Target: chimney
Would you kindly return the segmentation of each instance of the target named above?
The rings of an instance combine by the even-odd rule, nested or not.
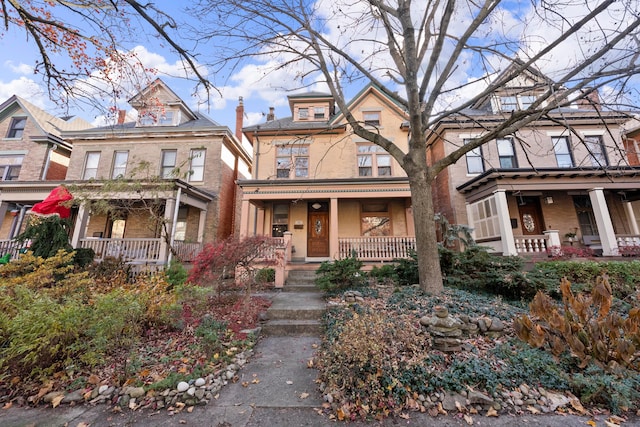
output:
[[[236,119],[235,134],[237,138],[241,141],[242,139],[242,133],[244,113],[243,97],[241,96],[240,95],[238,105],[236,108]]]
[[[267,122],[275,120],[275,116],[274,107],[269,107],[269,112],[266,117],[266,120]]]
[[[117,124],[120,125],[124,124],[126,116],[126,110],[118,110]]]
[[[577,100],[577,106],[582,109],[588,109],[600,111],[601,107],[598,90],[594,88],[590,87],[586,87],[581,90],[582,97]]]

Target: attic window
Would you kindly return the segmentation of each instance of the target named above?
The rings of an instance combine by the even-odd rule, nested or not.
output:
[[[142,111],[139,116],[138,121],[139,126],[173,126],[175,123],[175,116],[174,111],[168,111],[163,108],[153,108],[153,109]]]
[[[380,118],[381,114],[380,111],[370,111],[368,112],[364,112],[363,114],[364,124],[368,126],[380,126]]]
[[[511,95],[509,96],[500,96],[500,105],[501,111],[505,111],[508,112],[518,110],[525,110],[529,108],[536,100],[536,95]]]
[[[300,120],[304,120],[308,119],[309,115],[309,109],[307,108],[299,108],[298,111],[298,117]]]
[[[314,110],[314,119],[324,119],[325,117],[325,108],[323,107],[315,107]]]
[[[27,117],[13,117],[11,123],[7,136],[7,138],[21,138],[23,134],[25,128]]]

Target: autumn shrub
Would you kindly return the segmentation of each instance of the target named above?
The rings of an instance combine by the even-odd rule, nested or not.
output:
[[[404,402],[411,394],[411,372],[414,367],[420,364],[425,353],[427,344],[425,336],[420,334],[419,329],[411,319],[403,316],[387,317],[384,312],[356,305],[353,310],[329,323],[328,338],[316,359],[320,380],[326,385],[322,393],[331,395],[336,404],[335,408],[338,418],[348,420],[393,414],[403,409]]]
[[[91,265],[87,270],[90,277],[94,280],[96,289],[98,289],[104,292],[130,283],[132,277],[131,270],[131,265],[127,264],[122,257],[105,257],[102,261]]]
[[[315,284],[321,289],[326,292],[332,292],[363,287],[366,283],[366,274],[361,269],[363,264],[362,261],[358,260],[354,252],[348,257],[332,261],[326,261],[322,263],[316,272]]]
[[[575,296],[571,290],[571,285],[567,278],[563,279],[560,287],[562,295],[562,309],[546,294],[539,292],[530,305],[531,316],[524,315],[514,319],[514,328],[519,338],[537,348],[545,347],[557,356],[569,351],[578,360],[580,369],[593,363],[612,372],[616,372],[620,366],[640,371],[637,349],[640,349],[640,307],[634,307],[627,313],[619,314],[611,310],[612,298],[611,288],[606,276],[600,276],[589,294],[579,294]]]

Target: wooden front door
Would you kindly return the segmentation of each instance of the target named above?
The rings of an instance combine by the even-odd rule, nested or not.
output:
[[[523,198],[522,203],[519,204],[519,211],[522,233],[524,235],[543,235],[544,226],[539,201],[537,198]]]
[[[308,230],[307,253],[308,257],[329,257],[329,212],[309,212],[308,217]]]

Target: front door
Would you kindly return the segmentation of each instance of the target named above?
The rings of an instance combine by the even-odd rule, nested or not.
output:
[[[531,197],[525,197],[520,199],[519,208],[519,212],[522,228],[523,235],[542,235],[544,228],[539,201],[537,198]]]
[[[329,213],[325,211],[316,211],[314,212],[310,210],[308,216],[308,230],[307,253],[307,257],[329,257]]]

